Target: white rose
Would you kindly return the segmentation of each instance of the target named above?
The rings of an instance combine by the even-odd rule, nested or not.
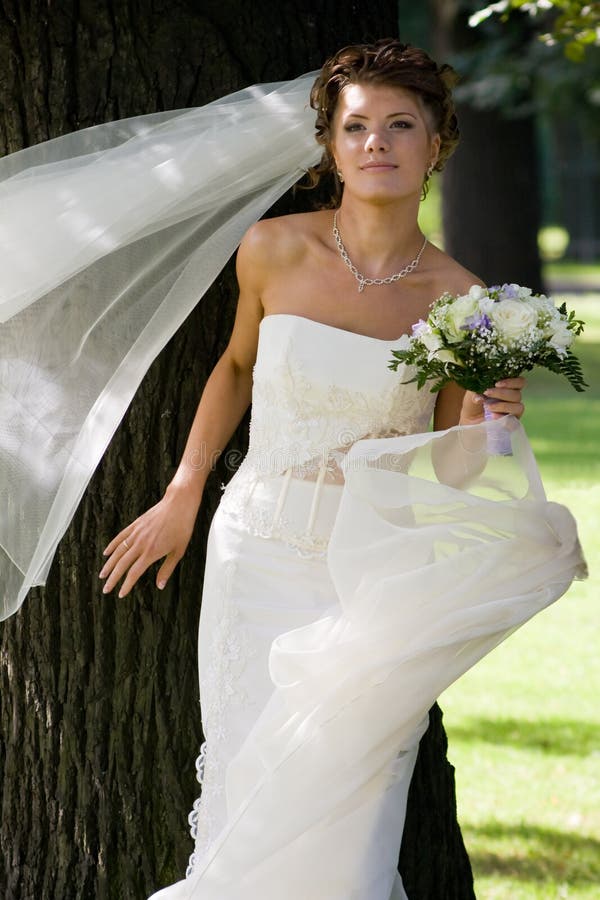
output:
[[[483,298],[486,292],[484,288],[480,285],[475,284],[470,287],[468,294],[473,300],[478,301]]]
[[[485,296],[480,299],[479,304],[479,310],[481,313],[489,316],[490,311],[495,307],[495,301],[490,296]]]
[[[430,331],[419,334],[419,340],[426,348],[430,353],[430,355],[443,346],[441,339],[438,335]]]
[[[507,299],[494,304],[488,314],[500,337],[508,344],[514,343],[534,326],[537,324],[537,311],[527,303],[516,300]]]
[[[545,308],[543,302],[541,302],[541,298],[536,296],[532,296],[527,298],[519,298],[524,300],[529,306],[537,311]]]
[[[514,284],[510,286],[517,289],[518,295],[520,299],[524,300],[528,300],[532,296],[532,292],[531,288]]]
[[[531,296],[526,300],[527,304],[536,311],[539,320],[546,320],[549,318],[558,318],[560,315],[552,300],[544,295],[540,295],[538,296]]]
[[[574,336],[567,326],[563,319],[556,321],[552,321],[549,325],[550,336],[548,342],[560,355],[564,354],[573,341]]]
[[[542,309],[550,318],[557,320],[562,320],[562,314],[550,298],[544,297],[543,300],[544,301]]]
[[[445,316],[445,331],[447,339],[451,342],[457,342],[461,340],[465,337],[465,332],[460,329],[465,323],[466,319],[478,313],[480,308],[478,299],[472,297],[470,293],[460,297],[453,303],[449,306]]]

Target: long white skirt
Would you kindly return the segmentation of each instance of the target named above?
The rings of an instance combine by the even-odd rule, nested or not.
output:
[[[330,485],[322,497],[322,508],[334,523],[327,558],[304,558],[282,542],[257,537],[219,511],[211,529],[199,641],[201,698],[206,739],[203,797],[196,810],[198,841],[189,878],[154,895],[155,900],[307,900],[398,900],[406,897],[396,870],[408,792],[419,741],[427,723],[427,711],[440,692],[528,618],[560,596],[584,567],[573,521],[568,511],[546,500],[522,429],[514,430],[512,458],[488,458],[475,430],[453,429],[446,433],[357,443],[347,460],[345,488]],[[307,485],[295,485],[294,504],[308,502]]]

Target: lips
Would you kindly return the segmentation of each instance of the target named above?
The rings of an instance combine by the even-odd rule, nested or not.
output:
[[[369,162],[360,167],[363,170],[388,170],[398,168],[395,164],[384,162]]]

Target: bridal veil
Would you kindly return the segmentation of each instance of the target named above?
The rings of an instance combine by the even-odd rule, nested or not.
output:
[[[306,75],[294,81],[251,87],[197,109],[162,112],[97,126],[31,147],[0,160],[0,620],[18,609],[31,586],[43,584],[56,549],[92,475],[147,369],[211,284],[247,230],[321,155],[314,138],[314,112],[307,103],[314,75]]]

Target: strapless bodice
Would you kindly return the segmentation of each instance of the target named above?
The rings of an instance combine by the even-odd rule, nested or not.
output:
[[[275,313],[262,319],[253,382],[249,448],[242,465],[228,486],[223,501],[223,510],[266,537],[281,536],[303,547],[308,531],[310,548],[324,548],[343,477],[341,464],[350,447],[360,439],[398,436],[426,431],[436,397],[426,389],[417,390],[415,383],[405,384],[411,373],[406,369],[393,372],[388,368],[392,348],[404,346],[409,338],[404,335],[395,340],[384,340],[352,332],[296,315]],[[292,508],[298,521],[286,530],[286,521]],[[302,488],[297,482],[310,482]]]
[[[248,464],[266,474],[279,474],[292,466],[298,473],[318,469],[325,460],[331,472],[353,443],[367,437],[395,436],[425,430],[430,417],[435,397],[426,390],[418,391],[414,384],[405,384],[403,374],[388,370],[391,348],[406,345],[406,334],[396,340],[383,340],[347,331],[295,315],[277,314],[265,317],[261,324],[258,352],[254,371]]]

